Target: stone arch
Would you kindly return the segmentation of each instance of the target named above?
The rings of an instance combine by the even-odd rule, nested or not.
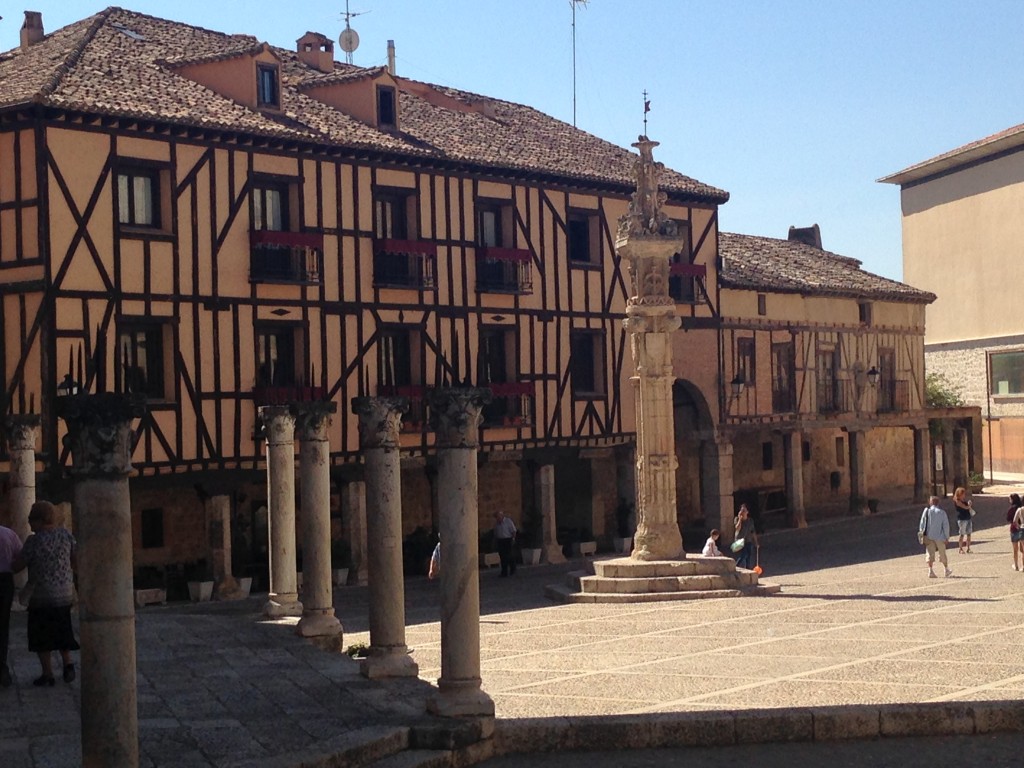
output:
[[[704,463],[702,459],[702,445],[714,435],[714,426],[711,410],[703,394],[695,384],[684,379],[677,379],[673,384],[674,441],[678,466],[676,472],[676,491],[677,519],[684,536],[684,542],[690,543],[694,536],[688,536],[686,529],[705,528],[702,501]]]

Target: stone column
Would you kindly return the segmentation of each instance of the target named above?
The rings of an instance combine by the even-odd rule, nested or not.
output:
[[[928,428],[914,428],[914,449],[915,471],[914,500],[919,503],[927,503],[931,492],[931,448],[930,433]]]
[[[802,433],[798,431],[783,433],[785,476],[785,490],[789,514],[790,526],[797,528],[807,528],[803,481]]]
[[[135,623],[133,592],[133,547],[128,476],[131,470],[132,420],[144,414],[143,401],[117,394],[82,395],[58,398],[57,413],[67,424],[66,444],[70,445],[74,483],[74,520],[78,546],[78,580],[81,645],[81,733],[83,766],[139,766]]]
[[[848,431],[850,459],[850,511],[854,514],[870,515],[870,510],[867,504],[867,498],[868,490],[867,486],[865,444],[866,434],[858,429]]]
[[[231,569],[232,552],[231,537],[231,517],[232,501],[229,495],[216,495],[211,497],[207,503],[207,520],[211,558],[214,581],[214,600],[231,600],[241,598],[241,593],[237,580],[233,577]]]
[[[566,559],[557,540],[556,498],[555,483],[555,467],[551,465],[543,465],[538,468],[535,478],[535,483],[537,498],[537,507],[540,511],[542,524],[542,562],[555,564],[564,563]]]
[[[291,413],[295,417],[300,445],[300,487],[303,522],[303,610],[296,631],[304,637],[342,635],[342,625],[335,615],[331,575],[330,480],[329,442],[327,433],[331,415],[337,410],[334,401],[295,402],[291,407]]]
[[[10,465],[8,480],[9,486],[9,510],[11,527],[23,542],[31,532],[28,520],[29,511],[36,500],[36,463],[35,444],[40,421],[39,414],[11,415],[6,419],[6,428]],[[23,588],[27,580],[27,570],[14,574],[15,590]],[[12,608],[16,611],[25,610],[16,599]]]
[[[345,485],[342,491],[342,510],[347,519],[350,538],[351,556],[351,562],[350,583],[364,587],[368,582],[367,513],[366,484],[362,481],[352,481]]]
[[[261,406],[258,413],[265,427],[267,444],[269,559],[270,583],[268,601],[264,607],[264,615],[269,617],[298,616],[302,614],[302,605],[299,601],[297,590],[295,503],[295,460],[294,437],[295,418],[286,406]]]
[[[666,195],[657,188],[660,164],[654,162],[652,152],[657,143],[642,136],[634,145],[641,155],[634,165],[637,185],[629,206],[629,212],[620,219],[615,244],[616,251],[627,264],[631,281],[631,295],[627,302],[624,326],[630,337],[637,389],[637,527],[632,558],[645,561],[678,558],[684,553],[677,518],[676,485],[677,462],[674,435],[672,335],[680,326],[673,299],[668,295],[670,259],[685,245],[685,236],[660,208]]]
[[[402,414],[409,410],[406,398],[376,397],[357,397],[352,400],[352,411],[359,416],[360,447],[365,461],[366,499],[366,527],[368,554],[370,648],[368,657],[360,662],[360,673],[367,678],[400,677],[414,677],[418,675],[418,666],[408,654],[405,631],[405,601],[402,553],[402,525],[401,476],[399,438]]]
[[[452,388],[434,391],[430,403],[438,454],[439,497],[444,500],[440,523],[441,549],[441,676],[438,681],[439,692],[427,702],[429,711],[437,715],[464,717],[494,717],[494,701],[481,689],[480,668],[478,528],[478,491],[477,458],[482,407],[490,400],[489,390],[470,388]]]
[[[703,454],[701,464],[704,494],[703,503],[708,527],[717,527],[720,531],[721,543],[730,544],[734,537],[734,520],[736,511],[734,507],[733,446],[731,442],[723,437],[719,439],[704,441],[701,446]]]

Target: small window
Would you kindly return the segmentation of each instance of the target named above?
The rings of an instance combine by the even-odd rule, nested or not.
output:
[[[809,441],[802,441],[802,459],[805,463],[811,461],[811,445]]]
[[[575,266],[588,265],[596,265],[598,261],[598,242],[597,237],[598,219],[596,215],[585,213],[570,213],[567,221],[568,253],[570,262]]]
[[[572,382],[573,396],[577,398],[590,398],[602,396],[605,392],[604,336],[600,331],[581,330],[570,332],[570,373]]]
[[[164,517],[162,508],[152,508],[141,510],[141,545],[143,549],[162,548],[164,545]]]
[[[766,471],[773,469],[773,446],[772,442],[764,442],[762,445],[762,469]]]
[[[990,353],[989,358],[991,389],[991,394],[998,395],[1011,395],[1024,394],[1024,351],[1015,351],[1002,353]]]
[[[140,394],[152,399],[166,399],[167,388],[165,383],[164,360],[164,325],[149,323],[134,323],[121,327],[118,337],[119,383],[122,391],[130,393]]]
[[[838,437],[835,439],[836,461],[836,465],[840,467],[844,466],[846,462],[845,455],[845,442],[843,437]]]
[[[759,316],[764,316],[767,314],[766,305],[766,294],[757,294],[757,310]]]
[[[386,328],[380,334],[378,344],[378,381],[380,386],[392,388],[397,387],[407,387],[413,385],[413,330],[404,328]]]
[[[868,326],[872,324],[872,302],[861,302],[858,304],[859,316],[859,320],[860,324]]]
[[[279,83],[279,69],[276,65],[266,64],[257,64],[257,103],[259,107],[280,108]]]
[[[118,220],[120,224],[137,227],[156,228],[161,227],[160,206],[160,173],[156,168],[136,167],[126,167],[119,170],[117,177],[117,190]]]
[[[394,88],[389,86],[377,86],[376,92],[377,100],[377,121],[379,127],[396,127],[397,123],[396,96]]]
[[[737,353],[736,374],[749,386],[754,386],[756,381],[755,360],[755,339],[749,338],[737,338]]]
[[[478,204],[477,244],[482,247],[503,247],[507,245],[504,236],[503,207],[495,204]]]

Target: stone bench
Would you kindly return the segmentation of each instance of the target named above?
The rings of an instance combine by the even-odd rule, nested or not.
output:
[[[574,554],[584,557],[588,555],[592,556],[596,553],[597,545],[596,541],[584,541],[582,542],[574,543],[573,548]]]
[[[166,604],[167,596],[166,590],[161,588],[154,588],[150,589],[138,589],[134,590],[134,601],[137,608],[152,604]]]

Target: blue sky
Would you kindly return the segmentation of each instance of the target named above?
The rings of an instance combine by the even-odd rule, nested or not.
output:
[[[627,147],[643,129],[643,90],[649,93],[648,135],[661,142],[655,157],[681,172],[729,191],[732,199],[719,210],[725,231],[785,237],[790,225],[820,224],[825,248],[863,261],[865,269],[898,279],[902,276],[899,189],[875,179],[1024,121],[1024,3],[1019,0],[726,0],[592,0],[576,11],[576,123],[580,128]],[[398,74],[524,103],[571,123],[573,116],[571,0],[348,0],[361,41],[353,62],[368,67],[386,62],[386,40],[395,39]],[[336,37],[344,27],[345,0],[216,2],[121,0],[122,7],[219,31],[250,34],[288,48],[308,29]],[[27,7],[42,12],[47,32],[103,9],[103,4],[80,0],[36,0]],[[23,7],[5,3],[0,12],[0,50],[17,46]]]

